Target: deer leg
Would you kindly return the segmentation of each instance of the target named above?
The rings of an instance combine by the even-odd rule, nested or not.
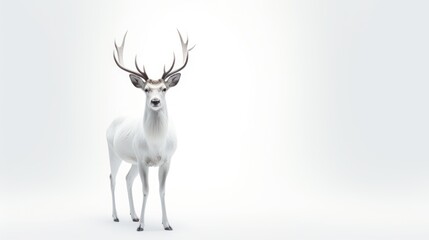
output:
[[[169,160],[168,162],[159,167],[159,190],[162,208],[162,223],[165,230],[173,230],[168,221],[166,210],[165,201],[165,188],[166,178],[168,174],[169,168]]]
[[[137,231],[143,231],[144,229],[144,220],[145,208],[148,196],[149,189],[148,180],[148,167],[143,164],[144,163],[139,162],[138,164],[138,168],[140,176],[142,182],[143,192],[143,201],[140,218],[140,224],[138,228],[137,227]]]
[[[131,217],[134,222],[138,222],[139,220],[135,211],[135,207],[134,206],[132,189],[133,185],[135,179],[138,174],[138,169],[137,165],[132,165],[126,177],[126,181],[127,187],[128,197],[130,209],[130,213]]]
[[[109,155],[111,171],[110,178],[111,187],[112,201],[112,208],[113,210],[112,215],[113,219],[115,222],[119,222],[119,220],[117,216],[116,204],[115,199],[115,192],[116,178],[120,165],[122,161],[113,151],[111,147],[109,145]]]

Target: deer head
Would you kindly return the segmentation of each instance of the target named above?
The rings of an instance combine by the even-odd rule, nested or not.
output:
[[[163,74],[161,78],[156,80],[149,78],[147,74],[143,65],[141,70],[137,62],[137,54],[135,57],[135,66],[138,71],[131,70],[125,67],[123,63],[123,51],[126,37],[127,33],[126,32],[123,38],[122,43],[119,47],[115,42],[115,49],[113,53],[114,60],[118,67],[131,74],[129,76],[133,85],[137,88],[141,89],[145,92],[146,96],[146,103],[149,108],[156,111],[160,110],[163,106],[165,102],[165,95],[168,89],[172,87],[176,86],[180,79],[181,74],[178,72],[184,69],[187,64],[189,57],[189,53],[195,46],[188,49],[188,44],[189,40],[188,38],[185,43],[179,31],[178,32],[181,43],[184,62],[180,68],[173,70],[175,63],[175,56],[173,52],[173,61],[169,69],[167,71],[164,64]]]

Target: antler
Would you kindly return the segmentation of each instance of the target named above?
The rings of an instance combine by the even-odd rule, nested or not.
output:
[[[137,56],[136,54],[135,61],[135,65],[138,71],[138,73],[123,66],[123,52],[125,41],[127,34],[127,32],[126,32],[123,38],[121,45],[120,44],[119,48],[115,40],[114,44],[118,56],[118,60],[116,57],[115,50],[113,51],[113,55],[115,62],[119,68],[120,68],[125,71],[136,75],[141,77],[145,80],[148,80],[148,77],[145,71],[144,65],[143,67],[143,71],[138,67],[137,60]]]
[[[188,61],[189,53],[195,46],[195,44],[192,48],[188,49],[188,45],[189,39],[186,40],[186,42],[184,42],[182,37],[179,31],[177,29],[180,38],[182,49],[182,51],[184,62],[183,66],[176,70],[172,71],[173,67],[174,69],[175,60],[175,56],[173,52],[173,62],[171,66],[167,72],[165,70],[166,70],[164,65],[164,69],[162,77],[162,79],[166,80],[168,77],[182,70],[186,66]]]

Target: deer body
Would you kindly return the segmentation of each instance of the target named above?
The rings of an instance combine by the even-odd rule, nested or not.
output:
[[[174,67],[175,59],[167,72],[164,66],[164,73],[161,79],[155,80],[149,79],[144,69],[140,70],[138,66],[136,57],[135,63],[138,73],[123,66],[123,51],[126,33],[120,46],[115,45],[117,56],[114,51],[114,59],[119,68],[130,73],[130,80],[135,87],[144,91],[146,96],[145,110],[142,118],[116,118],[107,129],[106,137],[108,143],[111,172],[110,177],[112,196],[112,205],[113,211],[112,216],[115,222],[119,221],[116,210],[115,193],[116,177],[119,167],[123,161],[131,163],[131,167],[126,177],[128,196],[130,208],[130,214],[133,221],[140,222],[137,231],[143,231],[144,227],[144,218],[145,208],[149,191],[148,178],[149,167],[159,167],[159,190],[162,208],[162,223],[165,230],[172,230],[167,218],[165,202],[165,188],[166,178],[169,170],[171,159],[176,149],[177,141],[174,129],[172,124],[169,120],[165,97],[167,90],[175,86],[179,81],[181,75],[178,72],[186,66],[188,59],[188,54],[191,49],[187,49],[188,41],[184,42],[179,32],[182,47],[184,63],[179,69],[172,71]],[[139,175],[142,182],[143,192],[143,202],[140,216],[140,220],[136,215],[133,199],[132,190],[133,181]]]
[[[145,164],[151,167],[158,167],[167,161],[174,153],[177,141],[175,131],[167,116],[157,116],[157,113],[146,113],[155,116],[150,116],[147,121],[143,121],[143,118],[118,118],[114,120],[107,130],[107,137],[108,143],[118,157],[131,164],[137,165],[138,155],[140,153],[145,153]]]

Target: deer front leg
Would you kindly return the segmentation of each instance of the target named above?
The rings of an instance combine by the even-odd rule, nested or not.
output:
[[[143,192],[143,201],[140,218],[140,224],[138,228],[137,227],[137,231],[143,231],[144,229],[144,220],[145,208],[148,196],[149,189],[148,180],[148,166],[147,166],[141,161],[139,161],[138,165],[140,177],[142,182]]]
[[[169,169],[170,162],[168,160],[167,162],[160,166],[159,169],[159,190],[162,208],[162,223],[165,230],[173,230],[168,221],[166,210],[165,201],[165,187],[166,179]]]

